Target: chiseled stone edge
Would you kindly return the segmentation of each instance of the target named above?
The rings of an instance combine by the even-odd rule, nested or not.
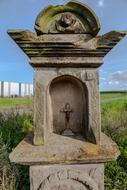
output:
[[[101,36],[98,36],[94,38],[90,39],[88,35],[84,34],[59,34],[53,35],[49,34],[38,36],[34,33],[33,33],[28,30],[8,30],[8,33],[10,36],[24,52],[29,58],[34,58],[44,57],[49,58],[47,57],[52,56],[51,58],[56,56],[56,60],[59,57],[63,58],[72,57],[73,59],[73,55],[77,57],[99,57],[103,58],[111,49],[117,45],[120,40],[122,40],[127,33],[126,31],[120,32],[116,31],[112,31]],[[69,52],[64,52],[63,46],[66,50],[67,47],[70,52],[72,49],[72,56]],[[59,51],[54,51],[57,46],[59,49]]]
[[[101,138],[101,142],[100,146],[98,145],[93,145],[92,143],[82,142],[80,141],[78,145],[76,144],[79,140],[76,141],[74,138],[72,141],[72,146],[68,147],[68,151],[66,151],[64,145],[61,150],[60,145],[60,144],[56,146],[54,141],[51,142],[53,142],[52,147],[49,143],[49,145],[38,146],[34,146],[29,138],[27,138],[20,142],[18,146],[12,152],[9,157],[12,163],[13,162],[18,163],[24,165],[37,165],[44,164],[42,165],[49,164],[61,164],[59,163],[73,164],[80,163],[78,164],[93,163],[103,163],[109,161],[116,160],[120,153],[116,144],[110,138],[103,134]],[[62,142],[62,139],[57,140]],[[71,140],[69,140],[68,143],[71,143]],[[64,141],[68,140],[66,138]],[[56,139],[56,136],[53,138]],[[64,144],[64,143],[65,142],[61,143]],[[53,137],[48,137],[51,138]]]
[[[90,176],[83,172],[70,169],[66,169],[68,170],[61,170],[52,174],[51,174],[44,180],[42,182],[39,186],[40,187],[36,190],[47,190],[49,184],[53,183],[55,181],[57,186],[57,182],[64,180],[66,180],[71,179],[78,182],[79,183],[80,183],[86,187],[90,190],[99,190],[96,183],[95,182]]]

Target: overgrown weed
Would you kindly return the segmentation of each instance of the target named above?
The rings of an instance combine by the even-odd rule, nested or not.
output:
[[[119,147],[121,153],[117,160],[117,161],[110,162],[105,165],[105,190],[111,190],[109,189],[116,190],[126,190],[127,188],[127,102],[123,101],[122,100],[121,104],[116,102],[116,103],[103,104],[102,107],[102,125],[103,131],[115,141]]]
[[[27,134],[28,132],[32,130],[32,119],[31,115],[25,113],[22,115],[18,113],[20,112],[11,112],[8,114],[0,114],[0,190],[29,190],[29,178],[28,173],[29,175],[28,167],[26,166],[21,166],[10,163],[9,158],[9,154],[17,145]]]

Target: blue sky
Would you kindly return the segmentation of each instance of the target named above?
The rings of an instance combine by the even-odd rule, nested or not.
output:
[[[36,17],[41,10],[42,9],[49,4],[63,4],[69,1],[57,0],[52,0],[48,1],[44,0],[0,0],[0,80],[8,81],[12,81],[32,83],[33,79],[33,70],[29,64],[28,65],[29,60],[27,56],[20,49],[7,34],[7,29],[28,29],[34,32],[34,24]],[[100,69],[100,90],[123,90],[127,89],[127,36],[104,58],[104,65]],[[101,29],[99,34],[103,34],[110,31],[115,30],[127,30],[127,0],[81,0],[85,3],[91,7],[95,11],[98,16],[100,20],[101,25]]]

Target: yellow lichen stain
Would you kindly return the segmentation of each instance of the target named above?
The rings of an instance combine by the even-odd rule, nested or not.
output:
[[[100,150],[100,146],[98,145],[91,144],[87,143],[86,142],[82,148],[82,150],[85,156],[90,156],[95,157],[99,155]]]
[[[67,160],[67,155],[66,154],[60,155],[52,154],[54,155],[47,156],[47,161],[54,163],[59,162],[66,162]]]
[[[54,154],[50,155],[46,157],[47,161],[47,162],[52,163],[67,163],[73,161],[71,162],[80,161],[87,161],[89,159],[101,159],[99,158],[104,159],[115,159],[119,153],[119,152],[116,147],[108,148],[110,149],[106,148],[105,148],[99,145],[89,144],[90,143],[86,143],[76,151],[75,152],[73,151],[69,153],[64,153],[60,155]]]

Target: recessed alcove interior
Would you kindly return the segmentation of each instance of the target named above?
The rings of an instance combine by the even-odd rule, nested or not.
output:
[[[49,87],[49,91],[48,112],[50,115],[50,120],[48,120],[48,125],[51,126],[51,132],[61,135],[64,135],[64,131],[69,128],[72,131],[73,135],[67,134],[64,136],[70,136],[74,138],[77,138],[82,137],[84,140],[87,136],[88,128],[88,91],[86,85],[81,81],[75,77],[69,75],[65,75],[56,78],[52,80]]]

